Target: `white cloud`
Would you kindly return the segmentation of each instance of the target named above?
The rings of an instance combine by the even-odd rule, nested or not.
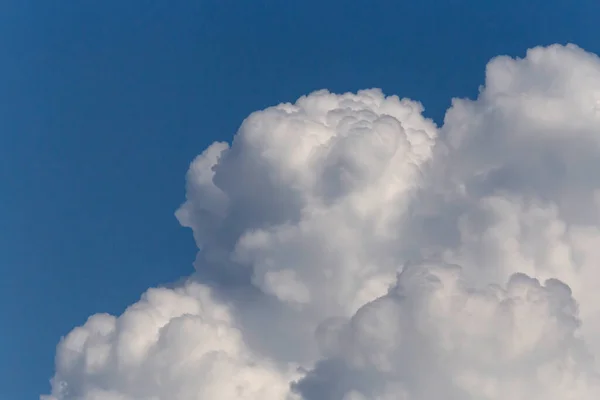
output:
[[[423,165],[430,159],[437,134],[435,125],[421,116],[422,107],[417,103],[383,95],[380,91],[370,90],[352,94],[336,95],[323,91],[301,98],[295,105],[285,104],[252,114],[242,125],[231,147],[215,145],[194,161],[188,181],[188,200],[177,213],[182,225],[192,227],[201,252],[196,263],[199,275],[216,277],[217,281],[235,282],[257,287],[273,301],[281,302],[278,316],[266,320],[258,327],[246,327],[263,347],[273,347],[272,339],[254,329],[281,321],[279,335],[311,337],[319,322],[329,315],[350,315],[363,304],[383,294],[394,280],[400,261],[389,250],[394,249],[405,233],[398,229],[406,217],[412,194],[418,189]],[[302,342],[286,343],[279,347],[294,347],[303,364],[314,362],[316,351],[314,339]],[[242,303],[240,313],[247,314],[247,307]],[[279,354],[282,349],[265,349]]]
[[[600,295],[595,289],[600,261],[600,146],[600,59],[574,46],[553,46],[529,50],[525,59],[496,58],[488,64],[485,84],[476,100],[454,100],[440,129],[423,117],[420,104],[371,90],[339,95],[323,91],[249,115],[231,144],[214,143],[191,164],[187,181],[187,200],[176,213],[181,225],[192,228],[199,250],[194,278],[177,289],[152,289],[120,318],[98,314],[70,333],[59,345],[51,400],[92,399],[289,399],[300,396],[307,400],[344,399],[456,400],[591,399],[600,396],[596,356],[600,356]]]
[[[288,382],[294,375],[288,371],[282,371],[274,363],[253,354],[244,344],[241,332],[236,328],[229,309],[216,300],[208,287],[191,281],[176,289],[150,289],[139,302],[131,306],[118,318],[103,314],[94,315],[81,327],[75,329],[61,341],[57,349],[56,374],[53,380],[53,394],[46,400],[65,399],[102,400],[164,399],[183,400],[203,398],[236,399],[284,399],[288,390]]]
[[[518,400],[530,398],[551,399],[591,399],[600,389],[600,381],[592,373],[590,357],[583,344],[576,336],[579,321],[576,316],[577,306],[568,287],[557,280],[550,280],[543,284],[522,274],[513,275],[504,288],[496,285],[479,290],[466,286],[461,267],[441,264],[409,265],[399,276],[397,285],[386,295],[364,306],[348,321],[335,320],[325,321],[317,336],[327,357],[296,386],[306,399],[338,399],[351,393],[369,398],[395,399],[399,398],[416,399],[507,399]]]

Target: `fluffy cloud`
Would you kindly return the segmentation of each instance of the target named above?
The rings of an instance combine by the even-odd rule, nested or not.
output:
[[[51,400],[92,399],[257,399],[356,400],[361,399],[452,400],[589,399],[600,397],[597,357],[600,353],[600,295],[595,289],[600,258],[600,177],[595,172],[600,163],[600,60],[573,45],[531,49],[523,60],[499,56],[488,64],[485,84],[476,100],[455,99],[440,128],[422,116],[421,104],[372,90],[340,95],[322,91],[249,115],[231,143],[214,143],[192,162],[187,179],[187,200],[175,214],[182,225],[191,228],[199,250],[195,275],[181,287],[153,289],[121,316],[96,315],[70,333],[59,345]]]
[[[121,400],[145,399],[150,400],[167,399],[188,400],[201,398],[285,400],[289,381],[294,376],[292,371],[287,374],[266,359],[254,355],[244,344],[242,334],[235,326],[229,308],[216,301],[209,287],[191,281],[176,289],[158,288],[149,290],[139,302],[130,307],[118,318],[104,314],[94,315],[81,327],[75,329],[60,342],[57,353],[57,373],[53,380],[53,395],[44,399]]]
[[[282,301],[303,308],[313,308],[319,312],[347,313],[386,290],[386,282],[393,278],[397,260],[387,259],[385,249],[397,243],[402,234],[398,228],[409,207],[412,194],[419,188],[421,168],[431,158],[437,132],[433,123],[424,119],[420,104],[384,95],[374,90],[339,96],[322,91],[300,99],[295,105],[285,104],[252,114],[242,125],[231,148],[224,144],[215,144],[194,161],[188,181],[188,200],[176,214],[181,223],[192,228],[201,251],[197,265],[198,270],[222,269],[241,277],[248,270],[251,283]]]
[[[466,286],[461,267],[444,264],[407,265],[399,275],[397,284],[388,294],[364,306],[350,320],[332,319],[324,322],[317,337],[327,358],[294,387],[307,399],[378,398],[385,399],[524,399],[529,398],[558,399],[591,399],[600,389],[599,382],[590,369],[591,359],[582,342],[575,336],[580,321],[576,318],[577,308],[569,287],[557,280],[548,280],[544,285],[522,274],[513,275],[505,286],[492,285],[479,290]]]
[[[529,50],[525,59],[496,58],[488,64],[486,82],[477,101],[455,100],[446,116],[442,134],[446,139],[440,149],[440,167],[436,182],[445,182],[446,197],[440,212],[446,219],[438,225],[450,223],[456,240],[443,250],[445,261],[459,263],[469,271],[468,277],[475,282],[500,282],[519,271],[541,279],[558,278],[568,284],[579,301],[587,339],[600,355],[600,309],[594,284],[600,277],[597,265],[600,260],[599,201],[600,175],[594,173],[600,166],[600,63],[598,57],[573,46],[553,46]],[[456,211],[446,213],[443,208]]]

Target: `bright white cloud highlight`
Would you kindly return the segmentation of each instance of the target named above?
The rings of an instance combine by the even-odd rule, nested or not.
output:
[[[194,160],[187,174],[187,199],[176,214],[182,225],[191,228],[200,251],[195,263],[196,273],[180,287],[151,289],[119,318],[97,314],[60,341],[52,392],[45,400],[134,400],[250,399],[357,400],[361,399],[454,400],[596,399],[600,397],[600,293],[595,287],[600,278],[600,136],[600,59],[576,46],[555,46],[531,49],[523,59],[499,57],[488,63],[485,84],[476,100],[455,99],[440,129],[423,117],[421,104],[372,90],[340,95],[322,91],[249,115],[231,143],[215,143]]]

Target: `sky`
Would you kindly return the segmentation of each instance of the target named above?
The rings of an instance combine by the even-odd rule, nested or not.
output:
[[[230,142],[249,114],[324,89],[337,93],[373,88],[423,103],[425,116],[441,126],[452,97],[475,99],[484,82],[492,99],[497,91],[494,78],[486,80],[486,64],[496,56],[524,57],[529,47],[573,43],[590,53],[600,54],[599,3],[591,0],[565,1],[430,1],[411,2],[267,1],[76,1],[54,2],[4,0],[0,6],[0,47],[3,57],[0,67],[0,259],[1,277],[0,398],[25,400],[51,392],[49,380],[56,372],[55,357],[60,339],[97,312],[119,315],[148,289],[191,275],[198,245],[214,246],[206,237],[229,237],[224,227],[204,232],[213,223],[194,214],[213,196],[191,169],[187,182],[188,209],[179,207],[186,199],[186,173],[191,162],[214,142]],[[252,151],[258,146],[285,153],[287,146],[270,135],[252,148],[254,127],[249,123],[218,180],[235,204],[245,204],[225,227],[232,232],[252,220],[253,205],[260,195],[285,198],[289,185],[275,192],[259,178],[263,172]],[[306,244],[299,239],[287,245],[278,238],[257,239],[255,244],[242,241],[235,257],[254,266],[253,286],[283,302],[309,303],[306,293],[287,272],[272,274],[267,259],[279,260],[284,255],[267,253],[263,239],[292,253]],[[356,339],[345,349],[333,349],[314,365],[308,377],[298,378],[298,392],[307,399],[338,398],[338,391],[320,383],[335,375],[340,382],[353,381],[339,365],[341,357],[369,346]],[[560,187],[539,187],[539,199],[552,201],[559,211],[540,206],[548,216],[578,208],[558,195]],[[453,261],[460,260],[467,271],[481,245],[466,239],[453,250]],[[483,210],[510,209],[528,221],[532,219],[523,203],[482,199]],[[326,295],[316,303],[341,315],[351,315],[366,301],[343,297],[348,309],[341,309]],[[453,137],[461,119],[476,113],[467,106],[455,112],[439,135]],[[482,161],[458,150],[465,163],[451,159],[456,179],[468,180],[463,172]],[[362,394],[348,394],[345,399],[359,399],[382,390],[372,378],[360,378]],[[327,182],[329,199],[349,192],[348,182],[334,179]],[[285,374],[267,362],[257,374],[279,382]],[[206,304],[219,303],[203,291],[185,286],[186,296],[201,297]],[[409,386],[407,399],[426,400],[435,395]],[[384,112],[359,96],[355,100],[377,116]],[[248,167],[248,185],[259,188],[257,198],[238,176]],[[434,132],[427,122],[406,120],[401,123]],[[333,166],[355,165],[341,154],[330,160]],[[290,194],[290,203],[271,205],[284,214],[297,198]],[[575,294],[587,300],[585,291],[565,277]],[[65,366],[60,372],[66,381],[80,379]],[[278,126],[267,112],[256,124]],[[512,141],[490,141],[487,146],[501,145],[510,150]],[[307,111],[307,120],[319,122],[320,112]],[[544,69],[535,70],[523,82],[543,76]],[[248,345],[232,333],[235,349]],[[274,351],[278,362],[295,356]],[[371,178],[381,173],[377,168],[362,171]],[[514,171],[527,167],[527,161],[514,162]],[[543,182],[543,176],[531,173],[531,182]],[[409,275],[395,283],[399,287],[412,279]],[[577,216],[568,216],[566,225],[580,221]],[[554,285],[534,289],[552,293]],[[343,105],[344,98],[322,101]],[[277,156],[276,171],[286,170]],[[217,163],[209,151],[206,163]],[[261,335],[255,325],[246,331]],[[283,316],[281,326],[293,326]],[[563,175],[578,171],[576,165]],[[306,280],[317,279],[307,271]],[[129,398],[104,396],[96,399]]]

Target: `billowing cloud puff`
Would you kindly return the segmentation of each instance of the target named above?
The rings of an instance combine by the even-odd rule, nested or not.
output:
[[[478,290],[466,286],[460,266],[432,264],[428,265],[407,265],[399,276],[397,284],[384,296],[364,306],[349,320],[333,319],[324,322],[317,333],[317,339],[327,357],[307,376],[295,386],[307,399],[358,398],[407,399],[524,399],[528,398],[561,399],[591,398],[600,388],[600,382],[590,371],[591,358],[576,334],[579,323],[576,304],[567,285],[555,280],[548,280],[544,285],[522,274],[513,275],[505,286],[494,285]]]
[[[476,100],[455,99],[441,127],[423,117],[421,104],[372,90],[340,95],[322,91],[249,115],[231,143],[214,143],[193,161],[187,176],[187,199],[175,214],[182,225],[191,228],[200,251],[195,262],[196,272],[186,283],[171,289],[151,289],[121,316],[96,315],[65,337],[58,347],[56,372],[49,400],[96,399],[254,399],[357,400],[361,399],[450,400],[593,399],[599,398],[600,295],[596,288],[600,258],[600,151],[600,59],[571,45],[531,49],[523,60],[499,56],[488,64],[485,84]]]
[[[148,290],[139,302],[130,307],[118,318],[104,314],[94,315],[81,327],[75,329],[59,343],[57,354],[57,373],[53,380],[53,396],[44,397],[48,400],[61,399],[103,400],[164,399],[184,400],[201,398],[238,399],[285,399],[288,392],[288,380],[294,376],[292,371],[286,375],[271,362],[255,355],[244,345],[242,334],[235,326],[229,309],[215,300],[209,287],[189,281],[182,287],[176,289],[158,288]]]
[[[348,313],[385,291],[395,274],[398,260],[388,257],[386,249],[397,243],[404,233],[398,229],[409,210],[412,195],[420,186],[422,167],[431,158],[437,132],[433,123],[421,117],[422,107],[417,103],[383,95],[380,91],[373,90],[339,96],[323,91],[301,98],[295,105],[283,104],[251,115],[242,125],[231,147],[224,144],[215,144],[194,161],[188,180],[188,200],[176,214],[182,224],[192,228],[201,251],[197,269],[220,268],[243,275],[247,271],[253,284],[281,301],[300,308],[312,308],[321,313]]]
[[[559,278],[570,286],[581,305],[581,313],[587,338],[600,354],[600,308],[594,287],[600,276],[600,271],[597,266],[600,261],[600,175],[595,172],[600,166],[600,58],[572,45],[554,46],[529,50],[525,59],[502,57],[492,60],[487,67],[486,83],[476,101],[456,100],[446,115],[442,134],[446,139],[439,151],[440,168],[436,169],[435,183],[443,182],[446,197],[443,202],[437,201],[438,211],[437,226],[448,226],[456,240],[443,250],[445,261],[457,263],[468,269],[468,278],[478,282],[501,282],[517,271],[542,279]]]

